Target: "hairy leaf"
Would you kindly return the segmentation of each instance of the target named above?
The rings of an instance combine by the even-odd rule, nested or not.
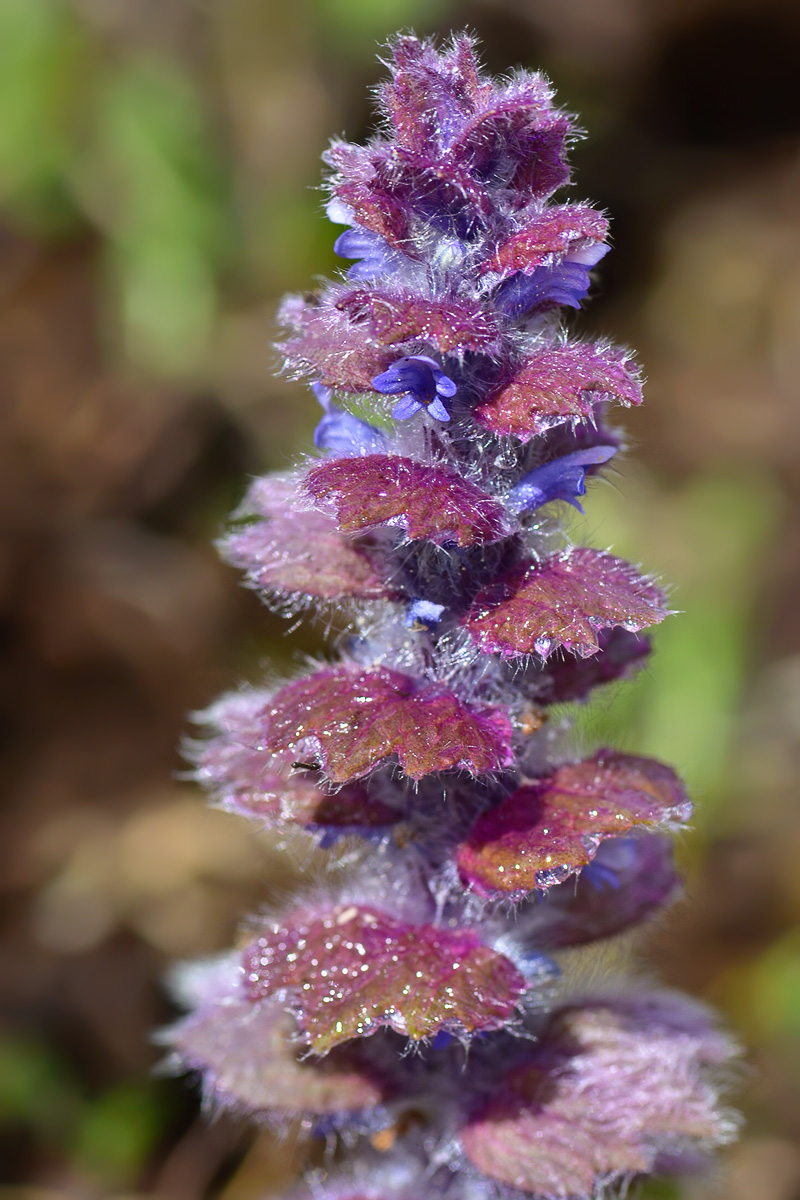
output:
[[[503,506],[457,473],[435,466],[428,466],[400,456],[375,454],[355,458],[341,458],[324,461],[310,470],[306,478],[306,488],[316,502],[333,506],[342,533],[356,533],[385,522],[401,522],[410,539],[427,538],[440,545],[453,544],[467,546],[501,539],[508,534],[509,528]]]
[[[602,750],[586,761],[560,766],[552,774],[521,786],[499,805],[479,817],[456,856],[462,878],[482,894],[504,893],[522,894],[560,882],[592,861],[603,838],[621,836],[638,827],[653,829],[686,822],[692,810],[680,780],[671,769],[654,760]]]
[[[171,1064],[174,1070],[202,1072],[204,1095],[221,1106],[279,1115],[335,1115],[373,1109],[382,1100],[380,1084],[357,1060],[341,1052],[320,1063],[303,1062],[297,1048],[294,1022],[281,1003],[270,1000],[254,1003],[243,995],[241,968],[236,969],[236,977],[202,1000],[193,1012],[159,1037],[173,1049]],[[217,963],[194,965],[194,972],[216,970]]]
[[[478,302],[458,299],[446,300],[425,299],[410,292],[396,293],[374,289],[355,289],[337,300],[337,307],[347,314],[356,325],[363,323],[380,345],[385,346],[413,340],[422,340],[435,344],[444,354],[457,349],[486,350],[497,344],[501,331],[493,316]]]
[[[276,924],[245,951],[245,970],[251,999],[283,996],[294,1012],[311,1049],[319,1055],[356,1036],[368,1036],[385,1025],[417,1041],[445,1030],[470,1033],[500,1027],[513,1015],[527,984],[511,961],[482,943],[472,931],[411,924],[370,908],[345,903],[320,915],[299,913],[283,925]]]
[[[278,321],[292,333],[281,347],[287,368],[295,374],[306,376],[329,387],[351,392],[373,391],[371,380],[390,365],[397,352],[376,345],[366,326],[353,323],[326,296],[321,299],[316,297],[288,296],[278,313]]]
[[[380,578],[368,555],[351,540],[342,535],[333,519],[327,514],[304,510],[298,499],[294,482],[284,476],[274,475],[257,480],[251,489],[243,507],[248,512],[261,518],[230,530],[220,543],[221,554],[233,566],[245,571],[247,583],[259,591],[289,596],[302,595],[319,600],[332,600],[350,597],[373,600],[392,596],[392,591]]]
[[[333,195],[352,210],[354,223],[381,236],[391,247],[413,255],[413,245],[409,239],[409,208],[402,198],[394,194],[391,149],[378,139],[373,145],[363,146],[336,141],[322,157],[336,172],[331,182]]]
[[[600,649],[599,633],[618,626],[635,633],[664,619],[668,612],[663,592],[627,562],[595,549],[581,547],[556,554],[538,563],[520,566],[499,582],[481,590],[463,621],[464,627],[483,650],[511,657],[536,653],[545,658],[558,646],[581,656],[593,655]]]
[[[488,270],[503,274],[513,271],[531,272],[551,255],[559,255],[570,249],[587,244],[603,242],[608,232],[608,220],[585,203],[547,207],[524,224],[499,245],[493,255],[482,267],[482,273]]]
[[[425,683],[388,668],[359,671],[341,667],[322,670],[283,688],[272,700],[267,710],[268,723],[264,737],[264,746],[275,754],[308,744],[311,754],[317,753],[329,779],[335,782],[346,782],[367,774],[380,762],[395,754],[405,774],[416,780],[434,772],[460,768],[479,774],[506,766],[512,761],[510,724],[504,712],[497,708],[466,704],[444,685]]]
[[[627,352],[586,343],[561,345],[537,351],[526,358],[512,377],[497,388],[475,411],[475,419],[486,428],[498,434],[512,435],[525,441],[564,421],[591,418],[598,404],[611,401],[625,405],[639,405],[642,400],[641,384],[633,361]]]
[[[727,1114],[719,1112],[717,1092],[708,1071],[732,1056],[732,1046],[711,1028],[701,1009],[671,996],[639,997],[635,1002],[568,1009],[555,1020],[528,1061],[497,1082],[494,1096],[470,1121],[460,1135],[468,1160],[488,1177],[546,1200],[587,1199],[618,1182],[653,1168],[659,1155],[703,1151],[729,1140],[735,1128]]]
[[[377,796],[369,785],[363,782],[348,784],[333,793],[323,787],[317,771],[295,766],[263,747],[271,696],[267,692],[255,690],[225,695],[197,719],[215,731],[215,736],[191,748],[198,779],[210,792],[220,806],[230,811],[273,825],[289,824],[330,831],[354,828],[384,828],[398,821],[398,813]]]

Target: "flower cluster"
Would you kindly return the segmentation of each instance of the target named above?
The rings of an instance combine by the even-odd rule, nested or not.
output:
[[[331,221],[347,226],[334,245],[352,263],[339,280],[283,304],[285,367],[309,381],[323,409],[312,457],[293,470],[256,480],[222,551],[253,588],[288,612],[322,605],[348,621],[336,658],[279,687],[253,687],[223,697],[201,716],[211,735],[192,749],[198,777],[217,804],[289,835],[314,839],[330,866],[316,886],[249,924],[238,950],[216,961],[184,966],[175,985],[189,1014],[166,1034],[176,1068],[201,1072],[207,1099],[280,1123],[300,1118],[309,1130],[345,1137],[355,1152],[347,1169],[324,1171],[308,1185],[315,1200],[491,1197],[516,1193],[553,1200],[596,1195],[642,1174],[693,1167],[735,1131],[735,1120],[719,1103],[720,1080],[733,1049],[701,1006],[626,978],[577,995],[558,970],[561,953],[629,930],[669,902],[678,888],[670,837],[691,815],[682,783],[665,764],[603,748],[578,762],[568,753],[562,705],[639,669],[650,651],[643,631],[668,615],[666,598],[655,582],[612,554],[570,544],[560,518],[622,447],[607,412],[641,402],[640,378],[631,354],[606,343],[572,340],[559,322],[562,306],[579,307],[606,247],[607,220],[591,205],[552,199],[570,178],[564,156],[575,131],[541,74],[520,73],[498,83],[480,73],[471,39],[459,35],[444,49],[405,35],[391,45],[390,78],[379,90],[384,131],[364,147],[336,141],[328,152]]]

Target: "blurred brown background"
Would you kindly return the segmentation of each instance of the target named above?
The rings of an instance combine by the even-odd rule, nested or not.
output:
[[[800,1195],[800,813],[795,797],[800,744],[800,539],[797,502],[800,445],[800,9],[794,0],[158,0],[0,0],[0,702],[2,714],[0,1117],[3,1200],[92,1197],[250,1200],[280,1191],[301,1151],[222,1120],[208,1130],[183,1084],[154,1078],[150,1031],[172,1015],[159,983],[169,961],[226,947],[241,914],[286,880],[288,868],[245,823],[208,810],[179,772],[186,713],[268,661],[280,670],[318,642],[308,625],[291,637],[216,559],[212,542],[252,472],[282,466],[310,442],[315,406],[306,388],[272,380],[271,319],[278,295],[332,269],[334,230],[321,218],[318,157],[332,133],[365,136],[377,43],[401,26],[438,34],[468,25],[481,37],[490,69],[543,66],[591,136],[576,152],[576,195],[610,209],[616,246],[580,328],[633,343],[650,375],[646,407],[625,420],[636,449],[612,486],[595,488],[581,534],[663,573],[683,614],[663,626],[652,668],[635,684],[599,698],[579,719],[584,741],[608,740],[676,762],[698,799],[697,826],[681,848],[689,878],[686,902],[649,937],[648,956],[663,979],[719,1004],[750,1050],[743,1093],[748,1129],[711,1181],[646,1193],[695,1200],[796,1200]]]

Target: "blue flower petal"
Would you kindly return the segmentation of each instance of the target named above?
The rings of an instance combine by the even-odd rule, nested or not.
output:
[[[570,253],[555,264],[539,266],[529,274],[518,272],[500,284],[494,295],[495,302],[507,316],[514,318],[519,318],[539,308],[563,305],[578,308],[588,293],[591,282],[589,272],[609,249],[606,245],[598,245]]]
[[[438,371],[436,381],[436,390],[439,395],[445,398],[451,398],[456,394],[457,386],[455,382],[449,377]]]
[[[392,416],[398,420],[408,419],[421,409],[423,406],[417,399],[410,395],[407,395],[395,405],[392,411]]]
[[[450,420],[450,415],[447,409],[439,397],[437,396],[428,406],[427,410],[430,416],[440,422],[445,423]]]
[[[386,438],[380,430],[355,416],[340,409],[332,403],[332,391],[320,383],[312,383],[311,388],[326,414],[314,430],[314,443],[317,448],[329,451],[342,456],[352,456],[386,451],[388,443]]]
[[[576,497],[586,494],[585,473],[588,466],[606,463],[616,453],[617,447],[609,445],[600,445],[579,450],[552,460],[535,469],[522,478],[510,493],[509,506],[517,513],[528,512],[555,500],[564,500],[583,513],[583,509]]]
[[[381,274],[390,274],[400,267],[400,255],[392,250],[380,235],[356,226],[344,231],[335,241],[333,249],[340,256],[359,260],[350,267],[347,273],[350,278],[369,279]]]

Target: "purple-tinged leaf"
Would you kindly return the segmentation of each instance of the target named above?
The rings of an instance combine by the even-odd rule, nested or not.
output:
[[[728,1113],[721,1111],[715,1079],[719,1065],[733,1056],[733,1046],[712,1028],[700,1007],[674,997],[659,995],[565,1010],[557,1016],[528,1060],[497,1081],[494,1095],[462,1130],[461,1139],[468,1160],[488,1177],[543,1200],[586,1200],[637,1174],[652,1170],[661,1154],[709,1149],[730,1140],[736,1128]]]
[[[397,455],[369,455],[358,458],[331,459],[314,466],[306,475],[305,488],[318,504],[333,507],[342,533],[353,534],[387,522],[402,525],[410,539],[428,538],[440,545],[452,544],[467,546],[499,540],[510,532],[503,506],[463,477],[442,467],[425,465]]]
[[[612,936],[636,926],[667,905],[679,890],[679,877],[673,862],[673,840],[670,836],[643,834],[627,837],[609,837],[601,843],[592,862],[581,871],[577,879],[570,879],[552,888],[532,902],[528,911],[517,915],[516,936],[524,943],[546,952],[569,946],[581,945]]]
[[[583,657],[598,653],[600,632],[618,626],[634,633],[659,622],[669,614],[663,592],[627,562],[595,549],[579,547],[515,569],[506,578],[480,591],[462,624],[482,650],[510,657],[535,653],[545,658],[558,646]]]
[[[586,761],[560,766],[553,774],[523,785],[502,802],[479,817],[456,856],[461,877],[481,894],[510,893],[518,896],[558,884],[591,862],[603,838],[620,836],[638,828],[653,829],[675,826],[687,821],[692,809],[680,780],[671,769],[654,760],[602,750]]]
[[[259,591],[287,596],[306,596],[318,600],[337,600],[349,597],[372,600],[390,597],[395,594],[380,577],[367,554],[340,532],[334,519],[325,513],[304,510],[298,502],[294,481],[278,475],[256,480],[242,509],[260,518],[231,530],[218,545],[227,562],[245,572],[247,585]]]
[[[487,350],[497,346],[501,331],[493,315],[479,302],[460,299],[444,300],[422,298],[412,293],[397,293],[372,289],[355,289],[337,300],[337,307],[348,315],[356,326],[363,325],[382,346],[420,340],[435,344],[443,354],[458,349]]]
[[[510,180],[510,186],[520,192],[525,201],[530,197],[544,199],[551,195],[569,180],[570,172],[566,159],[566,142],[572,131],[571,120],[565,116],[555,116],[539,128],[529,129],[521,136],[517,153],[518,163]]]
[[[526,690],[537,703],[547,705],[584,699],[594,688],[634,674],[644,663],[651,651],[650,641],[646,637],[632,633],[619,626],[602,632],[598,636],[599,653],[588,657],[567,653],[551,655],[545,664],[532,668],[525,676]]]
[[[572,204],[545,208],[502,242],[491,257],[481,266],[481,274],[490,271],[503,275],[516,271],[529,273],[542,264],[552,255],[560,255],[579,246],[603,242],[608,232],[608,221],[596,210],[585,204]]]
[[[430,154],[415,154],[400,151],[395,170],[395,188],[406,195],[409,207],[436,226],[461,234],[465,234],[487,224],[494,212],[494,202],[490,192],[472,172],[453,160],[452,155],[443,157],[434,152]]]
[[[245,972],[251,1000],[280,997],[293,1011],[313,1053],[323,1055],[334,1047],[357,1036],[368,1036],[386,1025],[416,1041],[440,1032],[469,1033],[499,1028],[512,1018],[526,989],[526,980],[508,958],[484,944],[472,930],[410,924],[371,907],[342,904],[322,913],[298,911],[273,926],[245,951]]]
[[[512,182],[524,194],[511,200],[524,204],[531,195],[545,195],[565,181],[569,173],[563,160],[564,139],[569,127],[568,119],[552,110],[552,89],[542,74],[520,74],[513,82],[499,86],[481,78],[469,39],[461,39],[450,49],[438,55],[431,46],[414,38],[400,38],[394,45],[393,81],[382,88],[382,105],[396,133],[398,163],[429,160],[428,179],[421,178],[408,192],[407,201],[412,205],[421,198],[435,214],[438,201],[441,212],[447,212],[458,195],[470,200],[477,210],[489,211],[498,204],[487,185]],[[436,187],[439,180],[454,184],[449,196],[441,194]],[[479,183],[483,199],[470,192]]]
[[[444,685],[427,683],[387,668],[359,671],[346,667],[324,669],[284,687],[267,706],[267,726],[263,743],[268,751],[278,754],[307,745],[331,781],[344,783],[368,774],[379,763],[395,754],[404,773],[415,780],[439,771],[462,769],[479,774],[509,766],[512,760],[510,724],[504,710],[481,705],[468,705]]]
[[[565,140],[570,128],[569,119],[552,111],[552,89],[544,76],[527,73],[507,87],[494,89],[454,140],[449,151],[449,157],[485,179],[506,183],[518,193],[512,199],[519,206],[534,197],[545,197],[562,185],[570,176],[564,157]]]
[[[585,343],[561,345],[537,351],[527,357],[512,377],[501,385],[475,411],[475,418],[481,425],[495,433],[515,436],[525,441],[564,421],[591,418],[597,405],[612,401],[627,406],[640,404],[642,399],[641,383],[632,359],[626,351]]]
[[[411,151],[444,150],[472,111],[476,92],[480,87],[476,62],[469,39],[460,38],[461,51],[454,50],[438,55],[431,45],[411,36],[397,38],[392,47],[393,62],[389,64],[394,79],[380,88],[381,105],[391,122],[398,145]],[[461,56],[457,68],[455,61],[457,53]]]
[[[366,326],[354,324],[327,298],[290,296],[283,303],[278,314],[278,321],[293,334],[281,346],[287,369],[296,375],[309,377],[325,386],[351,392],[373,391],[371,379],[388,367],[396,357],[396,350],[376,346]]]
[[[294,1023],[282,1004],[268,999],[255,1004],[245,997],[239,982],[200,1004],[196,1010],[161,1035],[160,1040],[172,1048],[171,1068],[177,1072],[202,1072],[204,1096],[218,1105],[278,1116],[341,1116],[373,1109],[382,1101],[381,1087],[364,1066],[345,1052],[332,1055],[323,1063],[299,1060]],[[237,964],[238,981],[244,976]]]
[[[225,695],[197,719],[214,731],[215,736],[190,748],[199,780],[223,809],[272,825],[291,825],[328,832],[353,829],[386,829],[397,822],[399,814],[375,795],[369,783],[361,782],[346,785],[332,793],[320,786],[318,772],[296,767],[263,748],[271,697],[262,690]]]
[[[335,141],[323,156],[324,161],[337,172],[331,182],[333,196],[351,210],[353,223],[380,236],[392,248],[414,257],[413,245],[409,242],[409,206],[393,193],[392,148],[378,140],[368,147]]]

